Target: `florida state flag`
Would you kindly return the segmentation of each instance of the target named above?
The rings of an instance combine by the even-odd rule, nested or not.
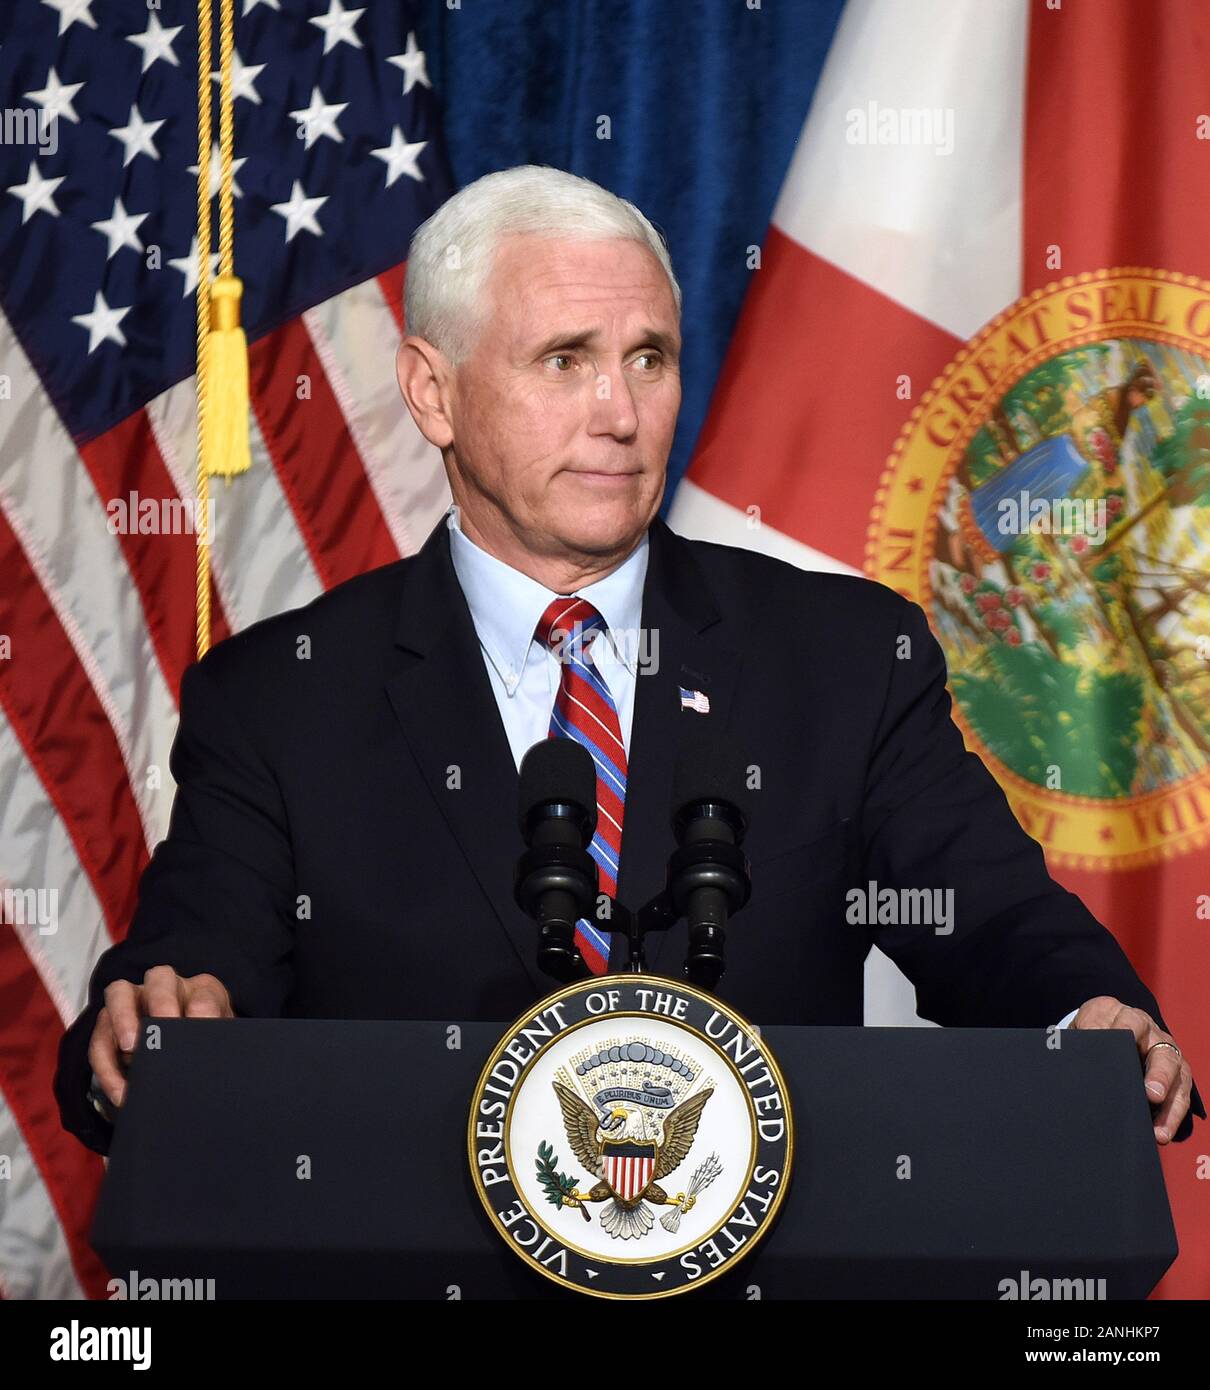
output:
[[[955,718],[1047,855],[1050,867],[1114,932],[1163,1006],[1168,1024],[1205,1083],[1210,1054],[1210,378],[1210,95],[1205,83],[1210,13],[1202,1],[1054,0],[966,6],[943,0],[849,0],[779,200],[698,450],[671,517],[678,530],[767,549],[805,565],[863,572],[922,604],[948,659]],[[1210,1184],[1196,1138],[1162,1152],[1183,1254],[1160,1287],[1162,1297],[1210,1295]]]

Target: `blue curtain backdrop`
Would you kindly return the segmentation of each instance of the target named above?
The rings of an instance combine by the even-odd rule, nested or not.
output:
[[[665,509],[689,461],[749,280],[745,248],[762,243],[844,0],[764,0],[757,9],[740,0],[463,0],[461,9],[448,9],[445,0],[423,0],[417,18],[431,82],[444,107],[444,123],[454,181],[459,188],[485,173],[524,163],[550,164],[590,178],[638,205],[665,235],[684,296],[683,405],[670,462]],[[599,139],[600,117],[610,117],[611,139]]]

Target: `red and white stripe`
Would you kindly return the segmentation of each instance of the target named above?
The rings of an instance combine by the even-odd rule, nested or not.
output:
[[[11,1159],[12,1179],[0,1183],[0,1297],[105,1297],[106,1273],[86,1242],[102,1161],[61,1130],[51,1088],[59,1039],[86,999],[87,981],[100,953],[127,930],[139,873],[167,826],[173,790],[167,764],[181,676],[193,657],[193,536],[111,535],[105,507],[115,497],[190,498],[194,490],[196,404],[192,379],[177,385],[105,435],[80,446],[71,440],[7,323],[0,316],[0,354],[16,403],[0,415],[0,634],[11,639],[12,658],[0,661],[0,887],[56,889],[57,931],[0,922],[0,1154]],[[309,600],[338,581],[416,550],[450,502],[440,457],[415,429],[394,383],[394,349],[401,336],[402,266],[320,304],[252,346],[253,468],[230,484],[214,484],[213,594],[216,638]],[[310,384],[310,399],[298,400],[297,378]]]
[[[606,1152],[606,1174],[609,1184],[622,1200],[632,1200],[641,1194],[650,1183],[654,1169],[654,1154],[617,1156]]]

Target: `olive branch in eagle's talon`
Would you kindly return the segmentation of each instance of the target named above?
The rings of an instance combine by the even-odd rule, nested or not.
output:
[[[591,1216],[583,1204],[583,1195],[575,1189],[578,1179],[556,1171],[558,1162],[551,1145],[542,1141],[538,1146],[537,1175],[549,1201],[557,1207],[567,1206],[579,1208],[585,1221],[591,1222]]]

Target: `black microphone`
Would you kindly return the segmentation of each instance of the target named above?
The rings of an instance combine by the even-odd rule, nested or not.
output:
[[[539,923],[538,962],[540,969],[564,983],[590,974],[573,936],[578,918],[594,921],[598,879],[596,862],[588,852],[597,824],[596,767],[587,749],[571,737],[549,737],[530,748],[522,760],[519,776],[519,825],[528,848],[519,859],[514,874],[514,896],[519,907]]]
[[[668,886],[676,913],[687,917],[689,945],[684,970],[691,983],[712,990],[724,972],[727,917],[748,902],[751,893],[750,864],[740,848],[748,827],[744,778],[738,763],[718,739],[707,731],[691,737],[680,753],[674,774],[672,827],[679,847],[669,862]]]

